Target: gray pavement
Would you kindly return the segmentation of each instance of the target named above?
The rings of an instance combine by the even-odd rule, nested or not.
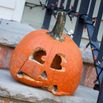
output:
[[[93,89],[81,86],[80,85],[73,96],[55,96],[51,93],[47,91],[40,89],[27,86],[17,82],[14,80],[12,78],[9,72],[10,71],[4,70],[0,70],[0,96],[3,97],[11,98],[19,100],[24,101],[35,103],[96,103],[98,95],[98,91],[93,90]]]

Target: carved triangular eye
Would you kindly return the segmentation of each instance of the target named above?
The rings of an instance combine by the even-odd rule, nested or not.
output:
[[[41,63],[39,64],[44,64],[45,62],[46,51],[40,48],[39,48],[35,50],[30,59],[35,60],[35,61]]]
[[[60,56],[57,54],[56,54],[51,64],[51,68],[61,70],[62,68],[61,64],[62,60],[61,56]]]

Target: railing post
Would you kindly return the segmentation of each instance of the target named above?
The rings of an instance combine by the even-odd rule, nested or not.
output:
[[[98,98],[97,103],[103,103],[103,79],[102,81],[99,94]]]
[[[77,20],[75,29],[73,39],[78,46],[80,46],[81,39],[83,31],[84,25],[81,21],[79,17]],[[87,14],[88,9],[90,1],[91,0],[81,0],[81,2],[79,12],[81,14]]]
[[[48,0],[47,6],[45,14],[43,23],[42,28],[45,29],[49,29],[51,19],[53,11],[51,8],[52,6],[56,7],[58,2],[58,0]]]

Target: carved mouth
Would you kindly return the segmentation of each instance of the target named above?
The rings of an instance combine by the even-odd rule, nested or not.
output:
[[[37,83],[38,84],[37,87],[39,88],[41,84],[42,86],[42,82],[34,79],[22,71],[21,70],[17,73],[17,77],[22,80],[25,79],[29,81],[34,82],[34,84]],[[54,86],[45,86],[41,88],[47,90],[48,90],[52,92],[54,94],[55,94],[58,88],[57,85],[52,85]],[[41,75],[41,76],[45,77],[45,78],[42,79],[46,79],[46,78],[45,70]]]
[[[21,71],[19,71],[17,75],[17,77],[21,79],[24,78],[31,81],[35,81],[33,78]]]

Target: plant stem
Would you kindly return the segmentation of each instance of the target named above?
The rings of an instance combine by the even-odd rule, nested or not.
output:
[[[61,41],[65,41],[64,40],[63,32],[66,20],[66,16],[65,12],[62,11],[58,13],[57,20],[52,30],[49,34],[54,38]]]

